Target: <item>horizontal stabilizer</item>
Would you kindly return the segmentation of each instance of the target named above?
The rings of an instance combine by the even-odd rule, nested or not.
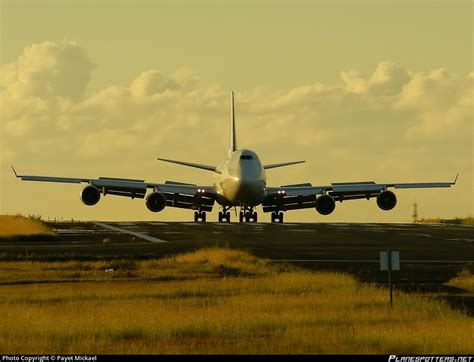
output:
[[[187,162],[174,160],[159,158],[158,159],[158,160],[166,162],[173,163],[185,166],[202,169],[212,171],[216,171],[216,166],[213,166],[201,164]]]
[[[279,163],[264,165],[264,169],[269,169],[281,167],[298,164],[306,162],[303,160],[301,161],[293,161],[289,162]]]

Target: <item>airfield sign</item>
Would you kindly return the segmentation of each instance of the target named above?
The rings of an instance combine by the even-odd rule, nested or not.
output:
[[[391,270],[400,270],[400,266],[399,251],[393,251],[390,250],[386,251],[381,251],[380,254],[380,266],[382,271]]]

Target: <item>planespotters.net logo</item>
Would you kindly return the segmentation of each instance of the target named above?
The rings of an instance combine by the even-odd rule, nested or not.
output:
[[[474,356],[404,356],[390,355],[388,361],[391,362],[474,362]]]

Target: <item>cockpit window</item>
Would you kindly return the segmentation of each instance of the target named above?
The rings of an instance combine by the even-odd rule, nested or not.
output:
[[[253,156],[251,155],[241,155],[240,158],[242,160],[249,160],[253,159]]]

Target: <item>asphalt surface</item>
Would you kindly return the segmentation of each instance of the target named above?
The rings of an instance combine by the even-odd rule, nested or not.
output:
[[[393,272],[392,279],[399,284],[419,286],[425,284],[440,285],[454,276],[464,268],[474,268],[474,227],[470,226],[439,224],[376,224],[342,223],[292,223],[280,224],[258,223],[241,223],[143,222],[104,222],[49,223],[58,233],[60,237],[48,239],[0,240],[0,255],[2,259],[52,259],[59,260],[70,259],[89,260],[105,258],[153,258],[192,250],[205,246],[225,246],[247,250],[260,257],[283,263],[290,263],[317,270],[330,270],[350,273],[365,281],[384,283],[387,279],[387,272],[380,271],[379,253],[388,249],[400,251],[400,271]]]

